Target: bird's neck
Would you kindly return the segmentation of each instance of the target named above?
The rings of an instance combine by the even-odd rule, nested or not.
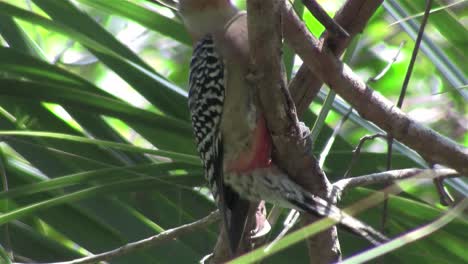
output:
[[[194,43],[208,34],[213,34],[217,32],[222,31],[228,21],[239,13],[239,11],[235,6],[230,5],[217,8],[211,8],[188,13],[182,15],[185,25],[193,39]]]

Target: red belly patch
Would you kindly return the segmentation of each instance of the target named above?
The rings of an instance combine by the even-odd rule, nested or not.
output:
[[[268,129],[267,129],[265,120],[264,120],[263,116],[258,119],[256,127],[253,132],[254,136],[252,143],[251,148],[239,154],[239,159],[238,159],[230,163],[227,167],[228,170],[240,173],[250,171],[259,168],[265,168],[271,166],[271,140]]]

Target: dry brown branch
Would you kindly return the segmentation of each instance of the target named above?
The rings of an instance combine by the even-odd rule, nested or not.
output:
[[[110,251],[74,260],[61,262],[49,263],[47,264],[89,264],[109,260],[116,257],[128,254],[135,251],[162,243],[170,241],[179,237],[186,234],[193,232],[199,229],[204,228],[212,224],[220,219],[220,215],[219,211],[214,211],[207,216],[194,222],[187,224],[171,229],[165,231],[157,235],[141,240],[131,243],[129,243],[123,246]]]
[[[390,70],[392,65],[395,63],[398,58],[400,54],[402,49],[406,43],[406,41],[402,41],[400,44],[398,49],[395,55],[379,73],[374,76],[369,78],[366,83],[376,82],[386,75],[386,73]]]
[[[284,31],[286,39],[290,45],[299,55],[310,69],[338,94],[351,104],[362,117],[374,123],[398,140],[416,151],[428,161],[445,165],[455,169],[461,173],[468,174],[468,148],[460,146],[451,140],[426,127],[421,125],[410,118],[380,94],[372,89],[346,65],[339,60],[328,48],[323,46],[307,29],[303,23],[297,16],[289,4],[283,8]]]
[[[386,139],[387,137],[386,135],[379,133],[376,134],[372,135],[368,135],[361,138],[359,143],[355,149],[353,151],[353,156],[351,161],[343,177],[344,178],[348,178],[350,175],[351,171],[353,167],[356,163],[357,162],[361,152],[362,147],[366,141],[373,140],[377,138],[382,138]]]
[[[339,37],[349,37],[349,34],[337,23],[330,17],[328,15],[326,12],[316,0],[301,0],[304,5],[313,15],[321,24],[325,26],[325,27],[329,33]]]
[[[443,183],[444,179],[444,178],[437,179],[437,178],[433,180],[433,181],[438,194],[439,194],[440,202],[441,204],[446,206],[453,205],[455,201],[455,200],[446,189]]]
[[[377,173],[349,178],[340,180],[333,184],[333,187],[338,189],[337,197],[341,195],[340,194],[350,188],[365,186],[375,184],[390,184],[394,181],[406,179],[414,177],[416,179],[438,179],[456,176],[458,175],[457,171],[450,169],[423,169],[413,168],[409,169],[395,170]]]
[[[353,37],[362,32],[368,21],[384,0],[348,0],[335,15],[334,20],[346,30],[350,36],[349,38],[340,37],[326,32],[322,35],[321,40],[324,46],[331,50],[338,58],[350,43]],[[302,65],[292,81],[291,81],[289,89],[296,105],[298,115],[301,116],[309,106],[312,101],[315,97],[323,83],[322,79],[314,73],[305,65]],[[285,36],[288,40],[288,32],[285,30]]]

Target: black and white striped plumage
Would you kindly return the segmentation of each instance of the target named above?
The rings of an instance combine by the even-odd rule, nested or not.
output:
[[[212,38],[208,35],[197,43],[194,50],[190,66],[189,89],[189,96],[188,100],[194,132],[197,144],[197,148],[203,163],[207,180],[214,197],[218,201],[218,187],[216,183],[216,177],[222,174],[222,153],[221,144],[220,123],[222,114],[224,97],[224,69],[222,61],[216,51]]]
[[[190,66],[189,89],[189,96],[188,100],[192,123],[197,144],[197,148],[203,164],[206,178],[214,198],[223,214],[224,220],[229,238],[232,252],[236,252],[243,234],[246,219],[249,208],[249,202],[240,198],[238,194],[229,187],[224,184],[223,177],[223,145],[220,125],[222,116],[225,91],[225,72],[222,59],[216,50],[214,42],[211,36],[207,36],[198,41],[194,49]]]

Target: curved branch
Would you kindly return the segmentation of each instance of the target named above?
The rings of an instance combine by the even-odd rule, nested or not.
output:
[[[351,104],[359,113],[362,117],[374,123],[398,140],[416,151],[429,162],[442,164],[455,169],[463,174],[468,174],[468,148],[459,145],[447,138],[409,118],[405,113],[398,109],[388,100],[379,93],[373,90],[346,65],[339,60],[333,53],[311,34],[303,23],[297,16],[291,6],[287,4],[283,9],[285,36],[290,45],[299,55],[310,69],[333,90]]]
[[[410,169],[395,170],[354,177],[340,180],[334,183],[333,187],[337,189],[339,193],[336,195],[339,197],[341,193],[348,189],[358,187],[370,185],[375,184],[380,184],[391,183],[394,181],[406,179],[410,178],[419,179],[431,179],[452,177],[458,175],[457,171],[450,169],[422,169],[412,168]]]
[[[109,260],[118,256],[125,255],[138,250],[152,246],[178,238],[178,237],[197,230],[206,227],[220,219],[220,215],[219,211],[214,211],[207,216],[194,222],[187,224],[171,229],[165,231],[157,235],[135,242],[127,244],[123,246],[110,251],[91,256],[86,257],[69,261],[62,262],[48,263],[49,264],[89,264]]]
[[[362,32],[368,21],[376,11],[378,7],[382,4],[383,0],[347,0],[337,13],[334,18],[337,24],[341,25],[349,35],[348,39],[339,35],[331,33],[327,31],[322,35],[321,40],[324,46],[331,50],[338,58],[350,43],[354,36]],[[296,105],[298,115],[301,116],[306,110],[319,91],[323,83],[322,79],[312,72],[306,64],[303,64],[300,68],[291,82],[289,88],[293,99]],[[287,30],[285,32],[286,37],[289,38]]]

